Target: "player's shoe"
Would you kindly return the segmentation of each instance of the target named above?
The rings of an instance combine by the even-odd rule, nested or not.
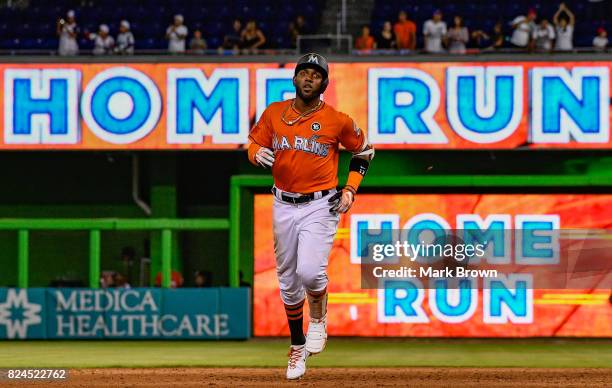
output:
[[[306,337],[306,342],[305,346],[307,351],[311,354],[317,354],[323,351],[325,347],[327,339],[326,324],[326,315],[320,319],[310,319],[309,325]]]
[[[291,345],[288,355],[289,359],[286,374],[286,378],[290,380],[298,379],[302,377],[305,373],[306,369],[306,360],[308,353],[306,350],[305,345]]]

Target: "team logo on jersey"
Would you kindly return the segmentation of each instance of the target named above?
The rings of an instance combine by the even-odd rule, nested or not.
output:
[[[309,138],[294,136],[293,141],[284,136],[279,139],[275,134],[272,139],[273,143],[272,147],[275,151],[292,150],[309,153],[321,157],[325,157],[329,154],[330,144],[324,143],[317,141],[321,137],[318,135],[313,135]]]
[[[321,128],[321,124],[317,122],[315,122],[311,124],[311,130],[315,131],[319,131]]]
[[[360,136],[361,132],[361,129],[357,126],[355,122],[353,122],[354,130],[357,136]]]

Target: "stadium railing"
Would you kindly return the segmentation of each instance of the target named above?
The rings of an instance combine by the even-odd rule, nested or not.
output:
[[[82,230],[89,231],[89,288],[98,288],[100,279],[101,235],[101,231],[127,231],[132,230],[147,231],[157,231],[161,232],[162,270],[162,287],[169,288],[171,283],[171,265],[172,237],[174,232],[188,230],[230,230],[228,218],[171,219],[119,219],[115,218],[101,219],[78,219],[72,218],[60,219],[56,218],[50,219],[40,219],[24,218],[22,219],[0,219],[0,230],[9,230],[17,231],[18,247],[18,287],[27,288],[29,284],[28,280],[29,266],[29,237],[30,231],[39,230],[67,231]]]
[[[612,53],[612,47],[605,50],[596,50],[591,47],[577,47],[569,51],[535,51],[529,52],[523,49],[510,48],[494,49],[486,49],[468,48],[465,54],[454,54],[446,52],[436,53],[430,53],[420,50],[371,49],[361,50],[353,49],[353,38],[349,35],[343,35],[339,37],[335,35],[313,35],[309,36],[299,36],[297,42],[299,48],[275,49],[262,49],[255,52],[251,51],[247,53],[239,51],[211,49],[196,53],[191,52],[181,53],[171,53],[163,49],[138,49],[131,55],[119,55],[115,54],[103,55],[93,55],[91,50],[81,50],[78,55],[68,56],[60,56],[56,49],[0,49],[0,57],[6,58],[31,56],[40,57],[52,57],[59,60],[72,61],[76,59],[88,58],[102,60],[113,58],[125,61],[133,58],[153,56],[184,61],[194,60],[199,57],[222,57],[235,59],[245,57],[262,58],[280,56],[295,56],[303,52],[319,51],[327,55],[346,55],[356,57],[383,57],[398,56],[411,60],[418,57],[427,58],[434,56],[443,56],[454,60],[461,57],[507,55],[522,55],[528,58],[534,56],[593,54],[607,54]]]

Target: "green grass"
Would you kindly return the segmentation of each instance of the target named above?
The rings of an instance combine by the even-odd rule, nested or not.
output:
[[[505,340],[491,340],[461,339],[452,340],[434,339],[370,339],[332,338],[323,353],[309,359],[309,365],[316,367],[483,367],[603,367],[612,368],[612,340],[535,339]],[[256,339],[243,342],[147,341],[54,341],[0,342],[0,368],[15,367],[55,367],[78,368],[105,367],[173,367],[177,366],[208,367],[280,367],[286,364],[287,339]]]

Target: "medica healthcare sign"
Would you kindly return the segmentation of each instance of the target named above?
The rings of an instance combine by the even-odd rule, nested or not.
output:
[[[275,63],[194,64],[29,64],[0,64],[1,118],[0,149],[241,149],[247,141],[249,130],[269,103],[294,97],[292,81],[293,66]],[[612,148],[610,137],[610,70],[612,62],[438,62],[432,63],[339,63],[330,65],[331,82],[323,100],[354,118],[358,126],[367,131],[370,141],[379,148],[506,149],[521,147],[546,148]]]

